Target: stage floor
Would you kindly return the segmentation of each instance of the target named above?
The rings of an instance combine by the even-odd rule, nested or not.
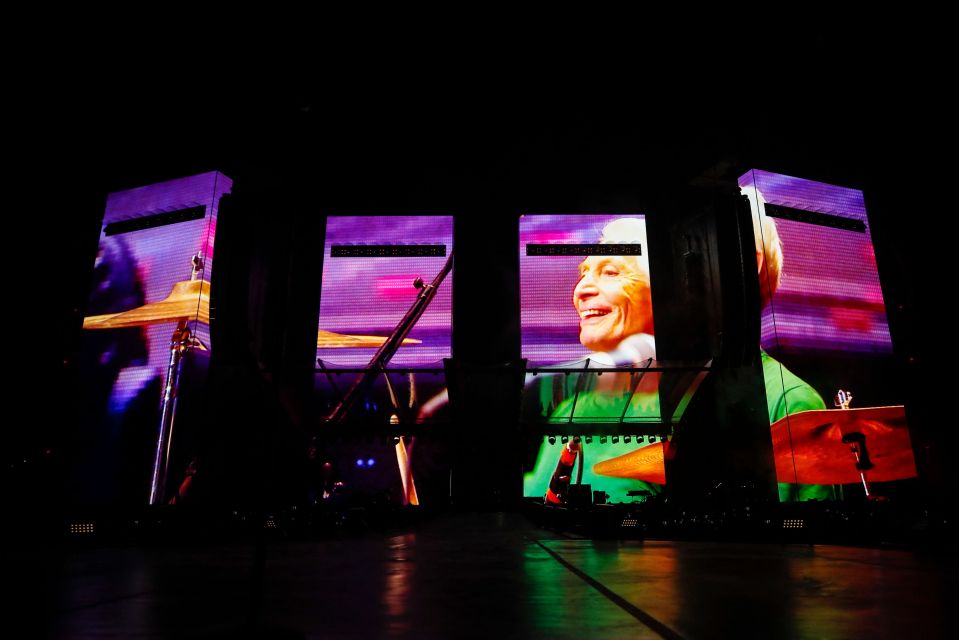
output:
[[[565,537],[533,527],[519,514],[445,514],[401,534],[373,533],[315,541],[271,539],[267,548],[262,582],[255,579],[255,546],[251,543],[73,547],[57,552],[25,551],[16,564],[35,571],[21,582],[20,595],[42,606],[41,618],[20,609],[29,630],[59,638],[118,637],[230,638],[247,635],[250,622],[260,625],[255,637],[326,638],[551,638],[923,638],[955,637],[953,615],[959,578],[956,553],[829,546],[650,541],[595,541]]]

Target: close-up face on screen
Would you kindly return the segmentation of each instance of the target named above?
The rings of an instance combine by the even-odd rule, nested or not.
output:
[[[210,173],[109,194],[80,343],[81,422],[75,433],[81,453],[75,456],[70,485],[76,504],[146,504],[161,408],[161,392],[166,385],[172,335],[182,321],[197,345],[184,358],[177,386],[177,431],[173,434],[170,454],[171,478],[188,466],[192,458],[191,445],[199,416],[192,405],[196,390],[202,382],[209,358],[209,286],[219,198],[230,190],[231,181],[221,174]]]
[[[653,327],[649,267],[644,215],[575,215],[526,215],[520,218],[520,252],[522,355],[532,365],[550,365],[577,360],[596,353],[612,352],[630,336],[653,335]],[[549,255],[548,248],[531,256],[527,245],[567,245],[572,244],[622,244],[638,247],[634,255]]]
[[[591,490],[606,492],[611,502],[632,500],[626,492],[658,493],[666,479],[661,441],[624,435],[630,426],[660,422],[658,387],[660,374],[641,369],[656,357],[645,219],[643,215],[579,215],[527,215],[520,218],[520,248],[522,352],[530,368],[546,368],[527,375],[522,404],[523,423],[555,426],[557,433],[575,434],[577,424],[609,425],[610,435],[581,441],[582,484],[590,484]],[[561,438],[550,444],[545,438],[532,459],[525,460],[524,496],[544,498],[564,447]],[[602,373],[603,368],[638,369]],[[633,459],[639,455],[643,458],[642,464]],[[572,247],[568,245],[595,245],[591,247]]]
[[[768,406],[781,500],[838,499],[862,478],[850,449],[850,438],[861,439],[873,466],[866,475],[871,482],[890,482],[915,477],[916,473],[905,417],[902,390],[892,356],[892,346],[862,191],[756,170],[744,174],[738,182],[752,206],[762,306],[761,350]]]

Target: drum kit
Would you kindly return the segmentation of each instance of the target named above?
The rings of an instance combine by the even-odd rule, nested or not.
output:
[[[160,425],[153,457],[149,501],[151,505],[161,504],[164,498],[169,456],[183,357],[194,348],[202,350],[208,349],[194,334],[189,325],[197,322],[210,324],[210,282],[202,278],[203,260],[198,253],[192,257],[192,272],[190,280],[175,283],[170,294],[162,301],[147,304],[127,311],[86,317],[82,328],[89,330],[117,329],[170,323],[174,325],[170,342],[170,352],[162,401]],[[388,337],[341,334],[323,330],[318,330],[317,348],[376,348],[382,346]],[[420,340],[404,338],[402,344],[418,344]]]

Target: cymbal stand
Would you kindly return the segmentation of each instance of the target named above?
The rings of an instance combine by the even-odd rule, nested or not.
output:
[[[871,499],[872,495],[870,490],[870,486],[866,477],[865,471],[873,467],[868,455],[865,444],[865,437],[862,433],[856,432],[842,435],[842,442],[850,445],[850,450],[855,457],[857,470],[859,470],[861,479],[867,499]]]
[[[151,505],[162,504],[164,497],[168,462],[178,395],[180,374],[181,374],[183,357],[196,343],[190,331],[187,319],[180,319],[171,337],[170,356],[162,402],[161,417],[152,468],[149,503]]]
[[[162,504],[165,496],[165,488],[168,471],[169,456],[178,396],[180,375],[182,371],[183,357],[194,347],[202,347],[201,343],[192,333],[189,327],[189,318],[180,318],[171,336],[170,353],[165,386],[161,406],[161,417],[152,467],[149,500],[150,505]],[[202,258],[198,254],[193,257],[193,269],[191,280],[195,280],[203,266]]]
[[[856,461],[856,469],[860,472],[860,476],[867,500],[873,498],[865,472],[874,466],[869,459],[868,452],[866,448],[865,435],[859,432],[852,432],[847,434],[843,434],[841,440],[844,444],[848,444],[853,455]],[[849,410],[853,397],[851,392],[840,389],[834,398],[834,405],[841,410]]]

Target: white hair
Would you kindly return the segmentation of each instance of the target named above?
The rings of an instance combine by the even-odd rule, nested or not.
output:
[[[641,248],[641,255],[628,257],[635,259],[639,269],[648,281],[649,277],[649,268],[648,247],[645,220],[638,218],[619,218],[605,225],[600,240],[600,244],[639,244]]]

